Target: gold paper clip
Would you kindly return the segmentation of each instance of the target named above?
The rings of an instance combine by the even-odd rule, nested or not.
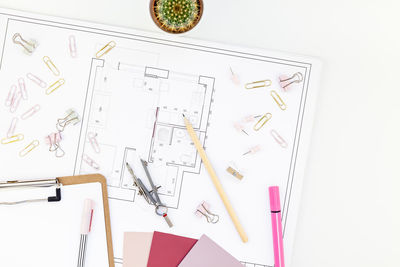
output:
[[[72,58],[76,58],[77,56],[77,51],[76,40],[74,35],[70,35],[72,36],[69,36],[69,49],[70,55]]]
[[[116,46],[116,43],[113,41],[111,41],[107,44],[96,53],[96,58],[98,59],[105,55],[106,54]]]
[[[280,136],[278,132],[273,129],[270,132],[270,133],[274,139],[281,147],[286,148],[288,145],[286,141]]]
[[[22,46],[23,47],[25,52],[30,55],[34,52],[37,46],[37,45],[36,41],[32,40],[29,42],[22,38],[22,37],[19,33],[15,33],[12,39],[15,44],[18,44]]]
[[[208,203],[204,201],[197,207],[195,214],[199,217],[205,217],[208,223],[216,224],[219,220],[219,216],[211,212],[210,211],[210,207]]]
[[[48,56],[44,56],[43,59],[43,60],[46,65],[55,76],[59,76],[60,75],[60,71],[58,69],[52,61]]]
[[[270,93],[275,102],[276,102],[281,110],[286,110],[287,106],[286,105],[282,99],[278,94],[276,91],[272,90],[271,93]]]
[[[2,139],[1,142],[3,144],[8,144],[16,142],[21,141],[24,139],[24,135],[22,134],[18,134],[8,137]]]
[[[38,140],[35,140],[33,141],[27,146],[22,150],[19,152],[19,156],[22,157],[26,156],[26,155],[34,149],[40,145],[38,144],[40,144]]]
[[[26,119],[30,118],[32,116],[40,110],[40,105],[36,104],[38,105],[35,105],[28,110],[26,112],[21,115],[21,119],[25,120]]]
[[[65,80],[62,78],[60,79],[51,85],[49,87],[46,91],[47,96],[48,95],[50,94],[60,87],[65,83]]]
[[[47,83],[42,80],[38,77],[32,74],[33,73],[29,73],[25,76],[27,76],[27,78],[39,86],[43,88],[47,87]]]
[[[254,126],[253,129],[256,131],[260,130],[266,123],[267,122],[272,118],[272,114],[270,113],[266,113],[266,114],[262,116]]]
[[[248,89],[253,89],[257,88],[270,86],[272,84],[271,80],[267,80],[269,79],[265,80],[257,81],[254,82],[248,83],[245,84],[245,88]]]

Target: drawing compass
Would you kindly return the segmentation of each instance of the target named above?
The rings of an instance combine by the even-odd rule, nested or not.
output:
[[[155,186],[148,170],[148,164],[145,160],[140,159],[142,165],[145,171],[147,177],[151,186],[151,190],[148,190],[140,178],[137,178],[129,164],[126,161],[126,165],[128,170],[132,176],[134,180],[134,185],[139,189],[139,195],[142,195],[149,205],[155,205],[155,212],[158,216],[162,216],[165,220],[169,227],[172,227],[173,225],[167,214],[168,210],[168,207],[162,203],[158,194],[158,187]]]

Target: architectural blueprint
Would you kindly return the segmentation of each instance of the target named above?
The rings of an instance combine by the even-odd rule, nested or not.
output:
[[[272,238],[269,209],[268,186],[280,185],[286,260],[290,261],[311,132],[320,68],[319,62],[311,58],[253,49],[248,49],[189,39],[114,27],[5,10],[0,10],[0,129],[1,139],[10,132],[10,122],[18,121],[13,132],[25,136],[20,141],[0,145],[1,170],[0,177],[28,178],[100,173],[107,178],[115,260],[118,267],[123,265],[123,233],[131,231],[161,231],[196,238],[205,233],[248,267],[273,266]],[[185,129],[182,114],[189,118],[216,171],[249,238],[249,243],[242,243]],[[139,193],[125,164],[131,165],[136,175],[148,185],[143,168],[138,163],[138,159],[145,160],[162,201],[169,209],[168,215],[174,225],[171,229]],[[59,145],[65,154],[59,158],[51,151],[48,136],[57,131],[57,125],[72,108],[79,116],[79,122],[68,124],[60,134]],[[13,112],[3,104],[21,78],[26,82],[27,95]],[[34,52],[28,55],[12,40],[16,33],[38,44]],[[279,86],[279,75],[290,76],[299,72],[303,79],[285,91]],[[219,223],[211,224],[196,211],[204,200],[212,212],[219,216]],[[23,157],[19,152],[36,139],[40,144]],[[20,117],[35,104],[41,108],[27,120]],[[46,94],[46,89],[61,78],[66,82],[50,94]],[[265,80],[265,86],[245,90],[245,84]],[[50,58],[59,71],[58,77],[44,62],[44,58]],[[48,86],[43,88],[26,76],[30,73],[41,79]],[[225,170],[230,166],[244,175],[241,181]],[[259,130],[255,125],[267,113],[272,117]],[[97,58],[96,53],[111,43],[116,45]],[[285,141],[284,147],[277,142],[275,132]],[[287,108],[282,109],[275,91]]]

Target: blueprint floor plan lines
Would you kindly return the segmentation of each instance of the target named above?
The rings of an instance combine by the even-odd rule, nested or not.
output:
[[[82,148],[78,161],[77,172],[81,174],[88,173],[97,170],[107,178],[111,198],[134,202],[136,192],[131,175],[124,168],[126,162],[130,162],[137,157],[141,157],[149,162],[149,168],[159,188],[160,195],[164,195],[163,200],[169,207],[178,208],[181,186],[185,172],[199,173],[201,161],[194,146],[185,129],[182,118],[183,113],[190,119],[204,145],[209,122],[215,79],[211,77],[181,73],[157,67],[135,65],[135,61],[126,63],[126,56],[123,62],[118,59],[118,52],[110,58],[103,60],[93,59],[89,84],[90,96],[87,100],[88,113],[84,122],[85,134],[81,139]],[[97,150],[92,142],[96,142]],[[119,136],[116,140],[113,136]],[[137,51],[133,53],[138,56]]]

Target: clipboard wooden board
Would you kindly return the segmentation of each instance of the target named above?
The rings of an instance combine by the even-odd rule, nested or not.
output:
[[[106,228],[107,247],[108,253],[109,267],[115,267],[114,260],[111,229],[109,207],[106,178],[100,174],[91,174],[89,175],[80,175],[76,176],[56,177],[62,185],[73,185],[80,184],[93,183],[97,182],[101,183],[103,200],[105,222]]]

